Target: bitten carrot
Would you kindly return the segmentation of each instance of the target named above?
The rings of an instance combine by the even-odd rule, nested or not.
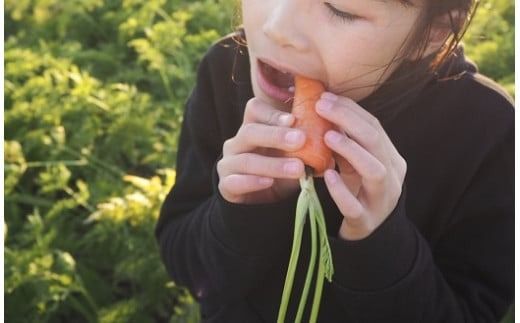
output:
[[[286,156],[299,158],[307,165],[312,167],[315,175],[323,172],[327,169],[332,158],[332,152],[326,145],[323,138],[326,132],[333,127],[330,122],[320,117],[315,111],[315,106],[321,95],[325,90],[321,82],[300,76],[295,76],[295,95],[292,108],[292,113],[296,119],[293,127],[300,129],[306,133],[307,138],[303,147],[299,150],[295,152],[288,152]]]
[[[294,127],[303,130],[307,136],[306,142],[301,150],[285,154],[288,156],[300,158],[306,166],[306,174],[299,179],[301,190],[297,201],[293,242],[278,314],[277,323],[284,323],[288,308],[300,251],[304,226],[308,216],[311,233],[311,253],[304,285],[295,319],[290,318],[291,322],[300,323],[303,319],[307,298],[311,287],[316,260],[318,264],[318,271],[316,277],[310,315],[308,322],[315,323],[318,316],[324,280],[325,278],[331,283],[334,272],[331,250],[328,241],[328,237],[324,214],[313,183],[313,175],[320,174],[326,170],[332,157],[332,151],[324,144],[323,137],[326,131],[332,128],[332,124],[318,116],[315,110],[315,104],[325,89],[320,82],[296,75],[295,80],[295,98],[293,104],[292,112],[296,119]],[[309,171],[308,166],[313,170]]]

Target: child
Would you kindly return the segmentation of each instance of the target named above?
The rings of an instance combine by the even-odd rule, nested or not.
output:
[[[471,15],[472,0],[339,0],[328,2],[306,0],[242,1],[243,28],[212,46],[199,65],[197,83],[187,103],[179,144],[176,183],[166,199],[155,231],[168,274],[180,285],[187,286],[200,304],[203,322],[276,322],[292,241],[296,201],[305,167],[300,159],[280,157],[279,152],[299,150],[306,135],[291,128],[295,118],[290,115],[293,76],[297,74],[321,81],[327,90],[315,107],[318,114],[333,123],[336,129],[325,134],[325,142],[335,154],[330,168],[314,180],[324,211],[335,270],[332,282],[325,281],[318,322],[498,322],[513,299],[514,201],[514,115],[512,101],[497,84],[477,73],[476,67],[465,59],[462,47],[457,45]],[[306,226],[292,295],[300,295],[308,264],[310,236]],[[292,298],[285,321],[293,323],[298,303]],[[308,310],[303,321],[308,322]]]

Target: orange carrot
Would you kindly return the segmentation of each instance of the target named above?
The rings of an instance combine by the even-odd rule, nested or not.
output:
[[[323,136],[328,130],[333,128],[332,123],[320,117],[315,111],[315,105],[324,91],[324,87],[320,82],[299,76],[295,76],[295,96],[292,108],[292,113],[296,119],[293,127],[300,129],[306,133],[306,141],[303,147],[295,152],[284,152],[285,156],[300,158],[306,166],[312,167],[312,174],[307,173],[299,178],[301,190],[297,201],[292,249],[289,261],[277,319],[277,323],[284,323],[290,301],[302,240],[304,226],[308,215],[308,221],[311,233],[311,252],[304,285],[295,318],[291,322],[299,323],[303,320],[307,299],[314,275],[315,262],[318,261],[318,270],[315,280],[314,296],[312,300],[312,306],[308,322],[316,323],[319,311],[324,282],[325,278],[331,283],[334,271],[325,218],[314,184],[313,177],[324,172],[329,167],[329,163],[332,159],[332,151],[324,144]]]
[[[333,127],[330,122],[320,117],[315,111],[315,105],[321,95],[325,90],[324,86],[318,81],[300,76],[295,76],[295,95],[292,108],[292,113],[296,119],[293,127],[300,129],[306,134],[306,141],[303,147],[299,150],[295,152],[287,152],[286,156],[299,158],[307,165],[312,167],[315,175],[323,172],[327,169],[332,158],[332,151],[325,145],[323,137],[327,131]]]

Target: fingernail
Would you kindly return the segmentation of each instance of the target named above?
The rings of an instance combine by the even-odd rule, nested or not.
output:
[[[262,177],[263,178],[259,178],[259,180],[258,180],[261,185],[265,185],[266,186],[272,184],[273,180],[274,179],[270,178]]]
[[[295,144],[299,143],[302,138],[302,135],[300,131],[294,130],[292,130],[286,133],[288,134],[285,135],[285,139],[287,143],[291,144]]]
[[[298,163],[296,162],[286,162],[284,166],[284,170],[286,173],[293,174],[298,174],[300,171],[300,167]]]
[[[342,136],[337,132],[333,130],[326,132],[326,138],[329,142],[334,143],[338,143],[342,138]]]
[[[338,99],[338,98],[339,97],[334,94],[330,92],[323,92],[321,96],[321,98],[329,100],[334,102],[335,101]]]
[[[326,170],[324,175],[326,180],[327,181],[331,184],[335,184],[338,180],[338,177],[335,171],[331,170]]]
[[[279,121],[280,125],[290,126],[292,123],[292,118],[293,118],[291,114],[283,114],[279,116]]]
[[[330,111],[333,105],[333,101],[326,99],[322,98],[317,101],[316,106],[317,109],[324,112]]]

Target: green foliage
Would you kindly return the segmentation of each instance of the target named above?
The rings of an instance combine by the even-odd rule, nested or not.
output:
[[[197,304],[185,289],[171,283],[160,260],[153,232],[161,204],[175,179],[174,166],[178,136],[184,103],[194,83],[197,63],[210,45],[221,36],[231,31],[231,5],[225,1],[137,0],[7,0],[5,4],[6,35],[5,52],[5,151],[5,224],[10,233],[5,236],[5,277],[6,321],[14,322],[199,322]]]
[[[236,0],[67,0],[5,0],[4,161],[5,318],[10,322],[200,322],[198,305],[188,291],[170,281],[160,260],[153,232],[161,203],[174,181],[177,144],[184,103],[194,84],[197,63],[210,45],[221,36],[230,32],[236,23],[234,13]],[[482,72],[501,82],[512,94],[514,81],[513,46],[514,26],[513,3],[509,0],[488,0],[481,8],[466,38],[466,52],[478,63]]]
[[[482,0],[480,5],[469,29],[465,36],[465,49],[468,56],[477,63],[480,72],[485,75],[495,80],[505,87],[510,94],[514,96],[514,13],[514,0]]]

